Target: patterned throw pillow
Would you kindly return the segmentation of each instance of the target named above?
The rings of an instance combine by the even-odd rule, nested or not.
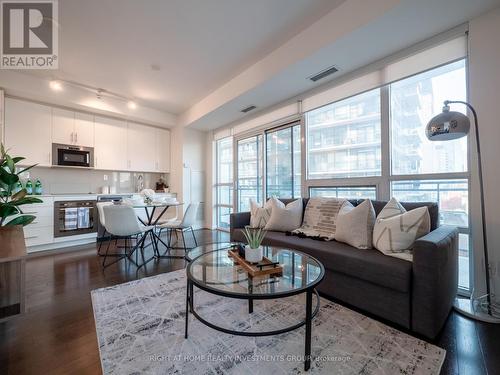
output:
[[[333,198],[314,197],[309,199],[305,210],[303,222],[301,227],[293,231],[292,233],[309,237],[313,237],[330,241],[335,238],[336,224],[337,215],[343,204],[347,200],[343,199]]]
[[[377,216],[373,233],[373,246],[386,255],[392,256],[412,261],[412,248],[415,240],[430,232],[430,215],[427,207],[421,207],[408,211],[393,197]]]
[[[359,249],[371,249],[372,245],[373,229],[376,216],[372,203],[368,198],[355,207],[348,201],[346,201],[340,210],[337,217],[336,225],[335,240],[337,241],[346,243]]]
[[[256,202],[252,199],[250,199],[250,210],[251,214],[250,221],[250,227],[255,228],[264,228],[269,220],[271,215],[272,207],[271,200],[268,200],[265,204],[263,208]]]

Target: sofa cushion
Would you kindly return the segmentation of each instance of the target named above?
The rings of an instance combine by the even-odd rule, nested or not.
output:
[[[316,258],[323,264],[325,268],[333,271],[342,273],[368,281],[384,287],[403,292],[410,292],[410,286],[412,270],[412,263],[405,260],[387,256],[377,251],[357,249],[349,245],[333,241],[320,241],[308,238],[301,238],[294,236],[290,236],[280,232],[268,231],[262,244],[299,250]],[[245,241],[241,230],[234,230],[232,241]]]
[[[428,208],[431,222],[431,226],[430,230],[432,231],[439,227],[439,208],[437,202],[400,202],[401,205],[408,211],[421,207],[425,206]],[[372,203],[375,210],[377,217],[388,202],[384,201],[372,200]],[[361,199],[360,200],[354,201],[350,200],[355,206],[359,204],[365,200]],[[353,203],[356,202],[356,204]]]

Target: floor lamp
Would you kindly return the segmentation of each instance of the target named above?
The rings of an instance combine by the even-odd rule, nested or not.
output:
[[[488,256],[487,236],[486,229],[484,196],[481,155],[477,114],[474,108],[469,103],[462,101],[454,101],[446,100],[441,113],[432,118],[427,125],[426,130],[426,136],[431,141],[443,141],[452,140],[466,136],[470,130],[470,120],[468,116],[459,112],[450,111],[449,104],[462,104],[468,107],[473,114],[474,120],[476,139],[476,144],[478,159],[478,170],[480,189],[480,195],[482,222],[483,245],[486,280],[486,294],[477,298],[471,297],[470,299],[462,298],[457,298],[454,306],[457,311],[473,319],[493,323],[500,323],[500,307],[491,302],[490,277],[490,270]]]

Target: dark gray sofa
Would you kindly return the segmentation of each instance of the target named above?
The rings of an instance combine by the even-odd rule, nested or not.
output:
[[[299,250],[311,255],[321,261],[325,268],[325,277],[317,290],[326,296],[335,298],[429,338],[434,339],[441,329],[451,309],[457,290],[458,266],[458,232],[456,228],[446,226],[438,227],[439,215],[437,204],[432,202],[418,203],[401,203],[408,210],[423,206],[428,206],[431,219],[431,232],[415,242],[412,262],[385,255],[374,249],[368,250],[361,250],[336,241],[321,241],[309,238],[302,238],[281,232],[268,231],[263,244]],[[230,215],[230,236],[232,241],[245,242],[242,230],[250,222],[250,212],[243,212]],[[386,203],[382,201],[372,201],[377,215]],[[362,201],[350,200],[355,206]],[[290,199],[282,199],[283,203],[289,203]],[[305,210],[308,199],[304,199]]]

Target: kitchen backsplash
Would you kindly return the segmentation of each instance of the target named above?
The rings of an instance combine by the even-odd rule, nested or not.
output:
[[[144,188],[148,188],[155,189],[156,182],[162,177],[168,186],[169,174],[151,173],[123,172],[94,170],[63,168],[55,168],[35,167],[21,176],[21,180],[24,184],[29,177],[33,183],[39,178],[43,187],[44,194],[67,194],[90,193],[102,193],[103,186],[108,186],[111,193],[128,193],[137,191],[137,182],[140,175],[142,175],[143,179]]]

